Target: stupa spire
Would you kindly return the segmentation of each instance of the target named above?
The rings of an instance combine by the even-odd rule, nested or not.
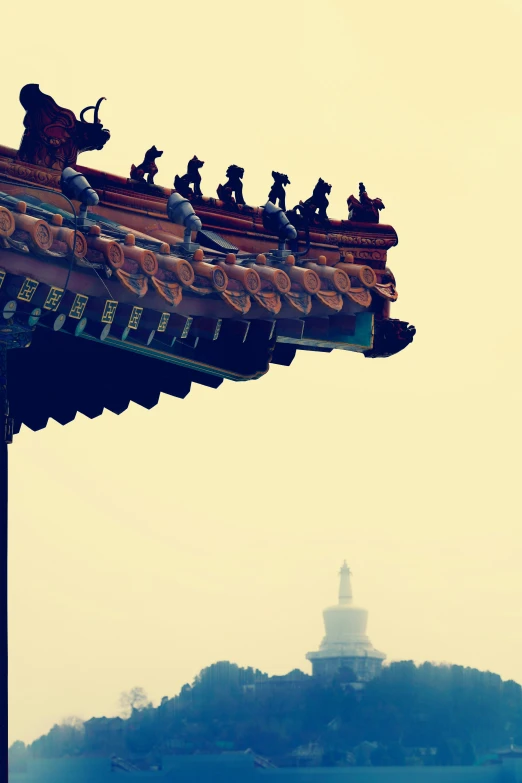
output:
[[[353,596],[352,597],[351,576],[351,571],[347,565],[346,560],[342,564],[339,574],[340,575],[339,594],[339,605],[348,605],[352,604]]]

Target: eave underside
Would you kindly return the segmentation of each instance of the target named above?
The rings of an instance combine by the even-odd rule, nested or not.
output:
[[[222,382],[222,378],[166,363],[90,340],[81,339],[50,330],[36,329],[30,348],[8,351],[8,367],[10,414],[14,420],[14,431],[18,432],[23,423],[34,431],[44,428],[51,417],[62,425],[72,421],[78,411],[91,419],[100,416],[105,408],[118,415],[126,410],[132,401],[149,410],[157,404],[161,393],[184,399],[194,382],[216,389]]]

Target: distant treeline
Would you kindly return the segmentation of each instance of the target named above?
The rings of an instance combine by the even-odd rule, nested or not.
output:
[[[244,669],[228,662],[219,662],[201,671],[192,684],[184,686],[175,698],[164,697],[157,708],[148,702],[144,691],[137,687],[121,698],[128,715],[124,718],[94,718],[84,723],[70,718],[28,746],[16,742],[9,753],[13,759],[29,754],[35,757],[58,757],[76,755],[114,755],[125,758],[172,753],[210,753],[248,749],[279,764],[316,764],[331,765],[472,764],[493,749],[511,743],[522,744],[522,689],[515,681],[502,681],[498,675],[462,667],[399,662],[384,668],[381,675],[361,689],[353,686],[354,674],[343,670],[335,680],[325,684],[297,670],[283,677],[270,677],[252,668]]]

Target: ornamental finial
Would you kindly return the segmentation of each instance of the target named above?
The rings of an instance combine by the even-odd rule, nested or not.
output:
[[[340,578],[339,589],[339,604],[342,605],[351,604],[352,602],[351,571],[345,559],[339,573]]]
[[[72,111],[59,106],[52,97],[43,93],[38,84],[27,84],[20,91],[20,102],[25,110],[24,125],[25,129],[17,156],[19,160],[36,165],[61,171],[68,167],[75,167],[79,153],[86,151],[101,150],[110,138],[110,133],[99,120],[99,107],[104,98],[100,98],[95,105],[84,108],[78,120]],[[85,113],[92,109],[94,113],[92,123],[84,119]]]

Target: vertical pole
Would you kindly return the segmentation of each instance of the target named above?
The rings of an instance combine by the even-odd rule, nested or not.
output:
[[[0,780],[7,780],[8,718],[8,628],[7,598],[8,540],[8,445],[10,438],[10,424],[7,394],[7,349],[5,343],[0,342],[0,572],[1,587],[0,592],[0,599],[4,608],[4,616],[0,622],[0,758],[4,758],[3,768],[0,773]]]

